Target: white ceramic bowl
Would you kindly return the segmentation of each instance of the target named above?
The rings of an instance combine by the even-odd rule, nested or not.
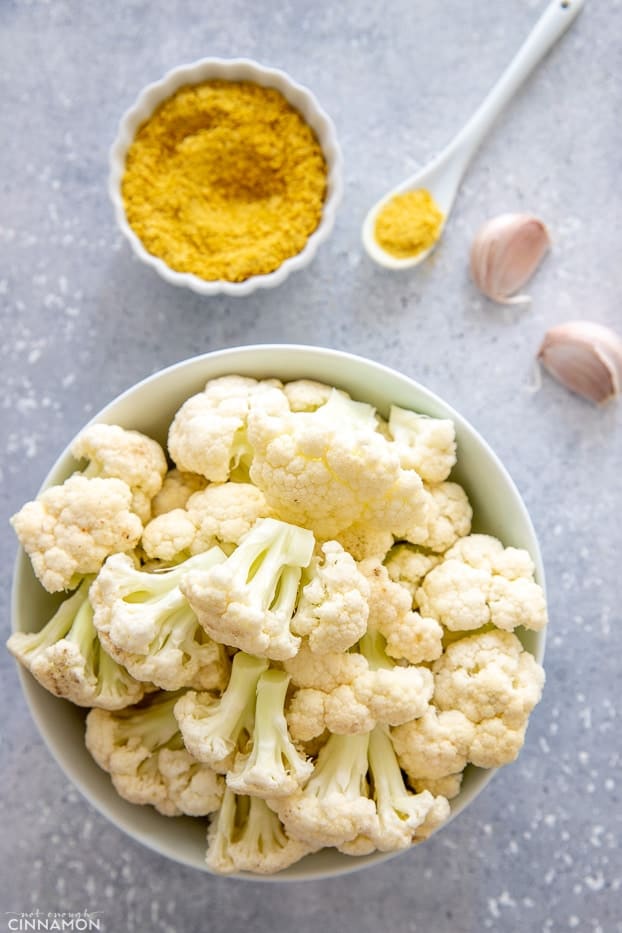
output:
[[[265,67],[249,59],[234,59],[206,58],[172,69],[161,80],[145,87],[134,104],[122,117],[116,138],[110,150],[109,194],[112,200],[118,225],[137,256],[171,284],[187,287],[200,294],[209,296],[221,293],[244,297],[258,288],[271,288],[280,284],[294,271],[305,267],[314,257],[319,246],[331,232],[342,191],[342,159],[334,125],[310,90],[291,79],[284,71]],[[184,85],[212,80],[249,81],[259,85],[275,88],[295,107],[316,134],[327,164],[327,191],[320,223],[299,253],[287,259],[274,272],[250,277],[242,282],[208,281],[193,274],[176,272],[158,257],[148,252],[127,221],[121,191],[126,155],[138,129],[151,115],[159,105]]]
[[[543,568],[535,532],[522,499],[507,472],[485,441],[464,419],[437,396],[404,375],[369,360],[330,349],[285,345],[264,345],[221,350],[181,362],[138,383],[104,408],[93,420],[140,430],[165,443],[169,424],[176,410],[187,397],[202,390],[207,380],[230,373],[256,377],[277,377],[283,380],[310,378],[333,384],[376,406],[385,416],[391,403],[437,417],[449,417],[455,422],[458,444],[458,465],[451,477],[465,486],[474,509],[474,530],[493,534],[506,544],[528,549],[535,563],[538,582],[544,586]],[[84,711],[47,693],[28,673],[21,672],[22,687],[40,732],[64,773],[96,808],[130,836],[173,860],[207,871],[205,864],[205,821],[183,817],[172,819],[158,814],[154,809],[130,804],[116,795],[108,775],[98,768],[84,746]],[[14,631],[37,631],[49,619],[58,600],[45,592],[35,578],[25,554],[19,551],[14,578],[12,613]],[[339,875],[392,857],[377,853],[356,859],[328,849],[305,859],[268,880],[297,880]],[[463,810],[482,790],[494,772],[468,767],[460,794],[452,803],[452,817]],[[78,467],[67,448],[53,467],[42,487],[61,482]],[[541,662],[544,651],[544,633],[518,632],[526,648]]]

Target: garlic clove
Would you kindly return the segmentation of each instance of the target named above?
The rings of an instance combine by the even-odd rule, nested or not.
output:
[[[598,404],[604,403],[620,394],[622,379],[622,338],[605,326],[585,321],[572,321],[550,329],[546,333],[538,353],[538,358],[551,375],[568,389]]]
[[[499,303],[512,304],[526,303],[530,300],[527,295],[514,295],[532,276],[551,245],[549,233],[543,222],[536,217],[528,214],[506,213],[490,219],[480,228],[473,241],[470,257],[470,270],[473,281],[486,296]]]

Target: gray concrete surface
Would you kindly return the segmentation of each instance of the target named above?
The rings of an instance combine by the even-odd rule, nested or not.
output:
[[[333,3],[151,0],[100,3],[71,0],[3,0],[0,4],[0,318],[2,330],[1,401],[2,619],[8,634],[11,570],[16,544],[6,520],[37,488],[52,461],[91,413],[142,376],[209,348],[273,341],[315,343],[360,353],[405,371],[439,393],[471,420],[503,459],[523,493],[540,537],[548,579],[551,618],[545,696],[533,716],[523,752],[467,811],[429,843],[381,867],[333,880],[273,887],[209,877],[162,859],[128,839],[82,801],[50,757],[26,709],[11,658],[0,652],[2,744],[0,759],[0,930],[8,929],[9,912],[99,911],[106,932],[243,931],[462,933],[576,930],[585,933],[622,931],[620,764],[620,543],[620,405],[597,410],[546,378],[535,392],[532,362],[545,328],[568,319],[586,318],[620,327],[621,264],[619,23],[622,4],[592,2],[497,125],[469,172],[443,243],[427,266],[404,276],[378,270],[361,253],[358,230],[368,207],[383,191],[444,146],[492,84],[545,4],[531,0],[475,3],[398,0]],[[116,230],[106,192],[107,152],[121,114],[142,87],[173,65],[209,54],[250,57],[284,68],[315,91],[336,122],[345,157],[345,195],[334,234],[309,268],[279,288],[241,300],[205,299],[170,287],[134,259]],[[534,210],[550,225],[555,247],[533,281],[531,308],[506,312],[482,299],[469,282],[466,259],[472,233],[488,215],[515,210]]]

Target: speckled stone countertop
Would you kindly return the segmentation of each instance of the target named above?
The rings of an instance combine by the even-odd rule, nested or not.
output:
[[[447,399],[480,430],[509,468],[530,510],[541,541],[548,582],[551,619],[546,658],[547,684],[518,763],[504,769],[471,807],[429,843],[377,868],[332,880],[273,887],[210,877],[167,861],[128,839],[83,801],[51,759],[25,706],[12,658],[0,653],[2,728],[0,764],[0,930],[10,929],[8,912],[100,911],[102,930],[162,933],[241,931],[460,933],[578,930],[582,933],[622,931],[620,665],[622,638],[620,607],[621,405],[595,409],[545,377],[535,392],[532,362],[545,328],[568,319],[585,318],[620,327],[622,286],[620,185],[619,2],[591,3],[498,123],[465,179],[454,217],[434,258],[414,273],[397,275],[377,269],[361,252],[359,230],[367,208],[381,193],[439,150],[479,103],[545,4],[534,0],[471,4],[450,0],[248,3],[241,0],[81,3],[76,0],[4,0],[0,5],[0,318],[3,333],[1,379],[2,618],[8,634],[11,572],[16,546],[7,518],[36,491],[51,462],[92,413],[144,375],[201,351],[247,343],[300,342],[346,349],[401,369]],[[277,289],[240,300],[202,298],[169,286],[134,259],[116,229],[106,192],[107,152],[121,114],[142,87],[176,64],[210,54],[251,57],[284,68],[315,91],[335,120],[345,157],[345,195],[334,232],[311,266]],[[506,312],[482,299],[469,282],[466,256],[473,231],[491,214],[522,209],[536,211],[550,226],[555,246],[533,282],[531,308]]]

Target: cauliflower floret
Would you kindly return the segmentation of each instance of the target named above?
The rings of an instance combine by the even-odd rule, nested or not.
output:
[[[369,763],[377,814],[377,824],[371,836],[376,848],[381,851],[397,851],[408,847],[422,838],[426,838],[449,816],[450,810],[447,800],[442,797],[436,797],[428,790],[413,794],[406,787],[390,737],[384,727],[375,727],[369,738]]]
[[[394,665],[386,653],[386,641],[378,630],[371,627],[359,643],[359,650],[368,663],[368,672],[355,682],[354,689],[357,699],[368,707],[375,721],[390,725],[397,725],[423,715],[428,706],[434,688],[433,679],[429,670],[424,667]]]
[[[186,508],[197,529],[197,534],[191,548],[191,553],[199,553],[217,543],[221,546],[238,544],[260,518],[270,517],[271,511],[262,492],[250,483],[230,482],[221,484],[213,483],[203,491],[192,496],[189,500]]]
[[[119,709],[138,702],[143,696],[146,686],[133,678],[103,650],[93,623],[93,611],[87,594],[93,578],[86,577],[77,591],[64,601],[39,633],[14,633],[7,642],[8,649],[33,675],[41,685],[55,695],[71,701],[78,706],[95,707],[111,710]]]
[[[474,568],[460,561],[447,556],[444,561],[427,574],[417,592],[415,598],[421,612],[430,617],[436,618],[440,624],[452,631],[465,631],[479,629],[490,621],[490,610],[487,599],[491,577],[489,571]]]
[[[186,747],[195,759],[207,763],[216,771],[225,773],[232,767],[238,751],[246,748],[252,735],[255,711],[257,686],[260,677],[268,668],[268,661],[238,651],[233,658],[229,682],[221,697],[208,693],[186,692],[178,701],[174,710]]]
[[[291,411],[297,412],[300,411],[313,411],[325,404],[328,400],[333,390],[333,387],[317,381],[302,379],[289,382],[283,386],[283,391],[288,400]]]
[[[289,731],[293,741],[299,744],[312,743],[316,739],[324,735],[326,731],[326,703],[327,695],[323,691],[313,688],[299,688],[292,695],[287,706],[286,715]]]
[[[236,793],[266,798],[290,795],[309,778],[313,769],[312,763],[298,751],[290,737],[284,711],[285,699],[290,678],[284,671],[268,670],[261,675],[257,683],[255,713],[249,751],[236,757],[233,767],[227,774],[226,782]]]
[[[443,482],[436,485],[430,485],[425,487],[429,497],[429,505],[427,526],[425,535],[422,540],[418,540],[414,542],[434,552],[443,552],[455,544],[457,540],[469,534],[471,529],[472,509],[465,492],[463,488],[454,482]]]
[[[415,779],[409,778],[409,782],[413,788],[418,793],[428,791],[435,796],[440,796],[445,797],[448,801],[454,799],[460,793],[464,771],[459,773],[447,775],[440,778],[419,778]]]
[[[422,717],[392,729],[392,741],[401,766],[413,783],[422,780],[437,780],[463,771],[468,762],[470,747],[475,735],[475,726],[463,713],[456,709],[440,711],[433,707],[429,707]]]
[[[167,561],[176,560],[206,551],[216,545],[229,549],[231,545],[237,545],[259,518],[267,517],[272,513],[261,491],[251,484],[240,482],[211,483],[207,488],[190,496],[184,509],[177,509],[156,517],[145,528],[142,539],[142,547],[149,558]]]
[[[311,651],[320,654],[345,651],[357,642],[365,633],[369,611],[368,599],[370,590],[368,582],[358,569],[355,561],[338,542],[332,541],[321,546],[321,558],[314,557],[303,575],[303,586],[295,615],[292,620],[291,629],[296,636],[307,637]]]
[[[423,842],[428,838],[441,826],[446,822],[450,815],[451,809],[447,800],[443,795],[435,796],[433,803],[428,812],[423,822],[417,829],[416,835],[414,839],[415,844]]]
[[[360,654],[351,652],[341,653],[330,653],[323,655],[314,654],[307,645],[303,644],[297,654],[283,663],[284,668],[292,677],[292,682],[296,687],[317,689],[329,694],[340,686],[346,684],[350,684],[358,677],[366,673],[369,668],[366,659]]]
[[[205,477],[195,473],[185,472],[173,467],[165,476],[160,490],[154,497],[151,504],[151,513],[153,518],[176,509],[184,509],[190,496],[204,489],[208,483]]]
[[[184,508],[177,508],[154,517],[145,527],[141,541],[142,548],[146,556],[152,560],[161,560],[167,562],[172,562],[185,559],[190,555],[190,550],[197,534],[197,527]]]
[[[352,734],[368,732],[379,722],[395,725],[420,716],[426,709],[434,688],[432,674],[425,668],[394,665],[385,653],[384,638],[371,629],[359,642],[359,653],[338,653],[315,656],[303,645],[297,656],[285,662],[285,667],[303,696],[292,696],[289,713],[293,720],[294,734],[301,738],[300,729],[311,739],[320,734],[325,727],[334,734]],[[305,703],[309,707],[305,719],[301,709]]]
[[[496,539],[487,535],[474,534],[461,539],[446,552],[443,562],[429,572],[417,591],[416,598],[421,612],[434,618],[452,631],[478,629],[490,622],[498,628],[510,630],[520,625],[538,632],[547,624],[546,604],[542,589],[533,579],[533,562],[526,551],[514,548],[506,548]]]
[[[365,558],[376,557],[382,560],[392,547],[394,542],[392,532],[360,523],[355,523],[339,533],[337,539],[344,549],[357,560],[364,560]]]
[[[124,429],[118,425],[92,424],[77,437],[71,446],[71,453],[77,460],[86,459],[90,462],[83,474],[88,477],[117,478],[126,482],[132,493],[132,507],[143,523],[149,520],[151,512],[151,500],[160,491],[167,468],[166,458],[161,447],[156,441],[137,431]]]
[[[484,569],[500,574],[510,580],[533,575],[534,571],[534,563],[526,550],[512,547],[504,547],[502,543],[491,535],[479,534],[473,534],[460,539],[451,549],[451,553],[446,555],[459,560],[475,568]]]
[[[282,661],[297,654],[301,639],[291,633],[290,625],[297,601],[302,568],[308,566],[316,543],[311,531],[270,518],[258,521],[233,552],[223,563],[204,572],[190,572],[184,576],[180,586],[204,629],[214,640],[256,655]]]
[[[283,822],[288,833],[313,848],[332,846],[349,855],[367,854],[377,848],[382,851],[396,851],[407,847],[427,835],[449,815],[449,806],[445,798],[436,798],[428,791],[418,794],[411,793],[406,787],[386,728],[378,726],[369,733],[347,736],[331,735],[320,750],[313,775],[302,789],[288,797],[268,801]]]
[[[399,449],[403,465],[408,468],[416,470],[423,480],[429,483],[440,483],[447,479],[456,461],[455,429],[452,420],[433,418],[392,405],[388,423],[389,431]]]
[[[162,747],[158,755],[158,769],[168,790],[168,796],[180,813],[190,816],[199,817],[215,812],[219,807],[224,791],[222,777],[203,764],[196,761],[184,748],[178,749]]]
[[[184,748],[173,708],[179,697],[175,694],[158,693],[152,696],[140,706],[132,707],[114,713],[98,709],[91,710],[86,719],[86,746],[99,766],[110,774],[115,788],[121,797],[133,803],[153,805],[158,811],[167,816],[176,816],[182,813],[194,816],[204,816],[219,808],[224,789],[224,780],[204,765],[194,761]]]
[[[354,401],[334,389],[325,405],[311,412],[291,412],[285,393],[278,391],[266,392],[252,405],[248,420],[248,437],[254,450],[250,474],[252,480],[264,493],[268,502],[282,518],[311,529],[321,539],[334,538],[343,530],[356,523],[382,528],[400,537],[426,525],[427,501],[421,480],[414,470],[403,470],[392,444],[376,432],[375,410],[372,406]]]
[[[210,481],[226,482],[235,471],[246,473],[252,457],[252,448],[248,440],[246,428],[250,403],[253,397],[261,394],[268,388],[280,387],[281,383],[275,380],[260,381],[237,375],[231,375],[209,380],[203,392],[189,398],[176,413],[169,432],[168,443],[169,453],[179,470],[201,474]]]
[[[326,846],[341,846],[362,836],[371,837],[376,827],[376,808],[369,796],[369,787],[367,778],[369,734],[364,733],[355,735],[332,735],[320,751],[312,776],[303,788],[289,796],[269,801],[271,808],[275,810],[282,822],[288,835],[307,845],[311,851]]]
[[[476,725],[474,738],[470,748],[469,759],[474,765],[483,768],[492,768],[507,764],[515,760],[524,744],[528,714],[521,726],[515,727],[509,724],[506,717],[502,716],[493,717],[483,720]]]
[[[393,546],[384,559],[384,563],[392,581],[398,583],[409,591],[414,602],[416,592],[427,573],[441,561],[441,555],[430,553],[412,544],[406,543],[400,543]]]
[[[206,861],[209,868],[218,873],[227,874],[238,871],[246,871],[261,874],[273,874],[286,868],[312,851],[309,846],[288,836],[278,817],[261,798],[235,795],[230,789],[226,789],[221,807],[216,815],[210,820]]]
[[[494,717],[500,717],[510,729],[521,729],[526,723],[529,715],[540,699],[544,680],[544,671],[531,654],[525,650],[516,636],[511,633],[497,630],[464,638],[450,645],[444,654],[433,666],[435,680],[434,703],[440,710],[459,710],[476,724]]]
[[[138,544],[143,528],[140,518],[131,509],[132,494],[128,484],[117,478],[88,478],[80,474],[74,474],[61,485],[49,487],[35,500],[27,503],[10,520],[21,543],[31,560],[34,572],[46,590],[53,592],[75,588],[83,576],[97,573],[107,556],[116,552],[130,551]]]
[[[412,610],[412,601],[409,591],[404,587],[390,579],[388,569],[379,560],[371,558],[360,563],[359,568],[370,584],[369,613],[369,626],[377,629],[386,638],[386,651],[389,656],[399,659],[403,658],[413,664],[436,660],[442,653],[443,628],[435,619],[426,617]]]
[[[283,796],[294,792],[310,775],[313,766],[298,750],[290,737],[284,711],[285,699],[290,678],[284,671],[267,670],[268,661],[238,652],[233,659],[229,684],[220,699],[208,693],[187,692],[174,707],[187,750],[198,760],[207,763],[216,771],[227,773],[227,784],[238,794],[267,797]]]
[[[226,653],[222,646],[207,638],[199,624],[197,618],[180,589],[185,575],[195,572],[205,573],[225,556],[218,547],[165,571],[150,573],[138,569],[127,555],[117,554],[109,558],[92,585],[90,595],[94,611],[94,624],[107,651],[137,679],[152,683],[166,690],[177,690],[185,685],[201,689],[220,689],[227,681],[229,667]]]

